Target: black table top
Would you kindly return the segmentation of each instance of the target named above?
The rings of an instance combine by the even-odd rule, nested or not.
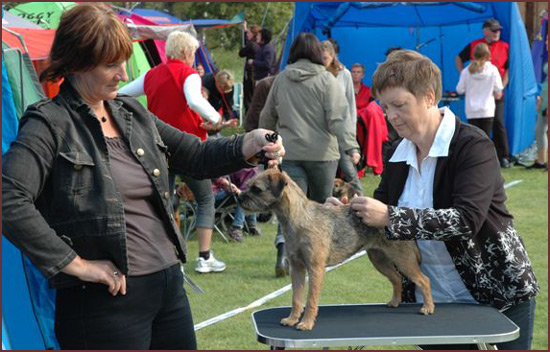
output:
[[[422,304],[402,304],[397,308],[391,308],[383,304],[331,305],[319,306],[319,312],[315,327],[310,331],[300,331],[293,327],[279,325],[280,320],[289,315],[290,307],[277,307],[254,312],[252,316],[259,342],[278,347],[320,347],[337,346],[425,344],[498,343],[513,340],[519,336],[519,328],[504,315],[492,307],[473,304],[447,303],[440,303],[435,305],[435,313],[427,317],[418,313]]]

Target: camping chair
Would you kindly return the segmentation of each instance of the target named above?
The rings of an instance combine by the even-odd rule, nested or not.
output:
[[[220,235],[226,239],[224,232],[229,230],[234,219],[234,213],[239,204],[238,195],[232,191],[228,191],[228,195],[222,200],[216,201],[215,206],[215,219],[214,228]],[[243,226],[245,231],[249,233],[248,225],[245,219]],[[230,176],[224,176],[229,182],[231,184]]]

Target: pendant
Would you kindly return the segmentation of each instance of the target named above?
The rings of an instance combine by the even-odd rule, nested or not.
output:
[[[101,122],[103,123],[107,122],[107,120],[105,116],[104,116],[102,117],[101,118]]]

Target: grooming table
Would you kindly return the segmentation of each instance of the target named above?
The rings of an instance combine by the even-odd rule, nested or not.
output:
[[[436,303],[434,315],[427,316],[419,314],[421,304],[402,304],[397,308],[388,307],[384,304],[332,305],[319,305],[319,313],[313,331],[300,331],[293,327],[279,325],[280,320],[289,315],[291,307],[278,307],[253,312],[252,317],[258,341],[268,345],[273,349],[296,348],[324,348],[332,346],[407,345],[450,344],[477,344],[482,349],[495,349],[492,344],[510,341],[519,337],[519,328],[503,314],[493,307],[471,304],[447,303]]]

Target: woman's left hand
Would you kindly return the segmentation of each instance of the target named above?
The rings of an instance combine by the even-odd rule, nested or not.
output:
[[[282,137],[278,136],[277,140],[273,142],[267,140],[265,135],[270,135],[274,133],[273,131],[265,129],[257,129],[247,133],[244,138],[243,147],[243,154],[247,160],[252,159],[258,152],[264,151],[265,155],[268,160],[268,167],[274,167],[282,163],[282,159],[285,154],[285,149],[282,142]]]
[[[356,197],[351,199],[351,209],[355,211],[356,215],[362,219],[362,222],[370,226],[381,228],[389,225],[389,214],[387,205],[375,199],[367,197]]]

